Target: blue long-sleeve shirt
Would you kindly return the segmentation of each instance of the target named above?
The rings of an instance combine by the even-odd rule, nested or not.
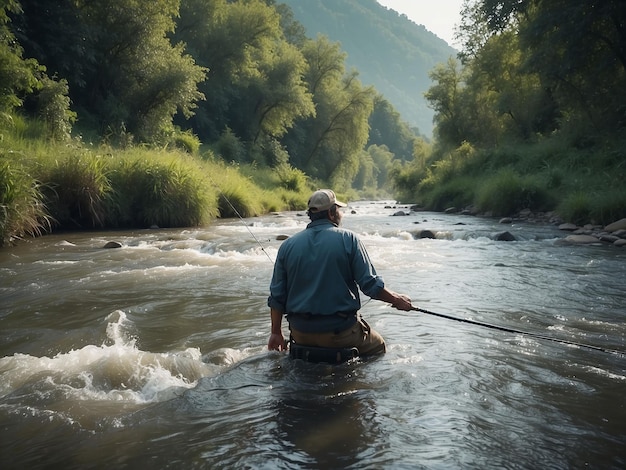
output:
[[[304,231],[298,233],[283,242],[279,249],[270,286],[270,295],[268,299],[268,306],[286,314],[328,315],[339,313],[354,313],[360,309],[359,287],[365,295],[375,298],[384,286],[383,279],[376,273],[365,248],[355,233],[349,230],[338,227],[329,220],[321,219],[309,223]]]

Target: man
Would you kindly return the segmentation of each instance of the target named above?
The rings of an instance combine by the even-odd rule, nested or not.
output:
[[[338,201],[334,192],[328,189],[322,189],[313,193],[308,202],[308,214],[311,220],[306,229],[287,239],[280,247],[275,264],[268,301],[271,318],[271,333],[268,343],[269,350],[284,350],[286,342],[282,332],[282,318],[285,314],[289,324],[291,338],[296,344],[315,347],[340,349],[356,347],[362,356],[384,353],[386,349],[382,336],[370,327],[358,314],[360,307],[359,289],[369,297],[390,303],[396,309],[408,311],[413,308],[409,297],[386,289],[382,278],[378,276],[361,241],[355,233],[339,227],[343,215],[338,208],[347,207],[345,203]]]

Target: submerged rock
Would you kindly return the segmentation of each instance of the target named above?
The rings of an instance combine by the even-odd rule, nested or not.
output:
[[[412,232],[413,237],[416,239],[421,239],[426,238],[431,239],[435,239],[436,237],[435,233],[430,230],[420,230]]]
[[[516,239],[514,235],[507,231],[497,233],[494,238],[497,241],[516,241]]]
[[[114,241],[108,241],[103,247],[104,249],[108,249],[121,248],[122,246],[122,244],[118,242]]]

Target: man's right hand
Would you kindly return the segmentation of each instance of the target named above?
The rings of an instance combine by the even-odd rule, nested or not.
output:
[[[268,343],[268,349],[271,350],[282,351],[286,351],[286,343],[283,335],[281,331],[281,333],[272,333],[269,338]]]

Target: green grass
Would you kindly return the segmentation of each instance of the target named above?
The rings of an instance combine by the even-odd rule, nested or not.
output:
[[[159,151],[144,149],[132,149],[115,156],[109,163],[110,171],[109,178],[115,190],[109,205],[107,226],[132,227],[140,226],[179,227],[204,225],[217,215],[216,196],[206,176],[208,165],[181,152],[173,151]]]
[[[200,226],[207,224],[217,217],[250,217],[273,211],[304,209],[312,186],[303,172],[285,165],[272,169],[228,165],[210,152],[200,155],[192,137],[180,148],[158,148],[132,147],[125,149],[84,144],[77,140],[63,144],[45,140],[45,129],[38,124],[15,117],[0,133],[0,247],[25,236],[35,236],[55,230]]]
[[[26,236],[36,236],[50,230],[52,220],[46,208],[41,190],[41,186],[16,159],[16,155],[12,155],[0,150],[0,246],[12,243],[16,239]]]
[[[592,147],[577,148],[562,135],[531,143],[502,146],[490,149],[473,149],[466,143],[451,152],[430,155],[427,160],[429,164],[426,168],[407,165],[394,173],[395,186],[403,201],[418,203],[429,209],[440,210],[450,206],[462,207],[475,206],[480,212],[496,215],[516,215],[521,209],[529,209],[536,212],[555,211],[562,219],[576,223],[587,223],[606,224],[626,216],[626,199],[624,185],[626,178],[626,137],[598,138],[598,144]]]

